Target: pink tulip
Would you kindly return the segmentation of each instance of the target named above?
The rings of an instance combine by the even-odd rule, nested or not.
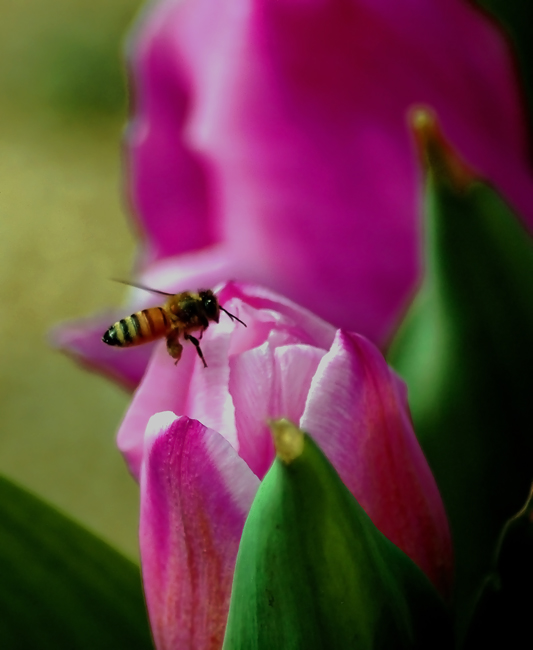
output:
[[[133,115],[127,134],[130,194],[143,240],[139,266],[145,282],[162,289],[195,289],[232,278],[264,284],[299,302],[336,325],[361,333],[380,345],[391,332],[414,290],[419,268],[418,204],[419,194],[417,164],[406,116],[412,105],[424,104],[434,108],[449,140],[469,164],[494,183],[532,225],[533,187],[530,173],[525,122],[513,66],[506,44],[491,22],[465,0],[161,0],[144,15],[129,45],[135,98]],[[99,320],[93,327],[63,331],[57,338],[59,344],[132,387],[138,383],[148,360],[144,350],[126,351],[120,368],[99,340],[109,322]]]
[[[117,440],[133,474],[141,479],[140,545],[144,584],[150,618],[158,650],[180,648],[220,648],[228,610],[234,564],[244,521],[259,483],[273,461],[274,451],[267,419],[286,416],[310,433],[331,461],[345,483],[380,530],[414,560],[446,598],[450,594],[452,562],[450,535],[443,506],[434,480],[413,432],[403,383],[392,372],[375,346],[363,337],[336,329],[304,309],[265,289],[230,282],[217,294],[223,306],[246,322],[246,328],[222,314],[220,323],[211,325],[202,338],[202,348],[209,368],[204,369],[192,344],[186,344],[182,359],[175,367],[163,344],[158,346],[121,427]]]

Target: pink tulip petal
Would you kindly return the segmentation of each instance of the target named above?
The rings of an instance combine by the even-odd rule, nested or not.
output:
[[[273,350],[267,342],[258,348],[244,352],[232,359],[230,389],[232,393],[236,411],[236,423],[239,439],[239,455],[261,480],[271,464],[274,457],[274,449],[267,422],[268,418],[272,416],[272,407],[271,402],[274,390],[273,384],[275,375]]]
[[[133,476],[138,480],[139,478],[144,449],[144,441],[146,428],[151,417],[160,411],[172,411],[180,415],[186,412],[186,403],[193,366],[196,361],[196,353],[192,345],[185,346],[180,362],[176,365],[167,352],[165,343],[161,342],[157,346],[143,378],[134,396],[117,435],[117,444],[124,457]]]
[[[260,348],[266,340],[272,348],[320,337],[324,341],[332,340],[334,329],[322,321],[286,301],[284,305],[278,301],[283,299],[269,291],[262,296],[262,290],[229,282],[218,291],[220,302],[232,313],[246,322],[246,326],[232,320],[222,312],[220,316],[220,322],[207,330],[202,340],[202,349],[208,365],[206,370],[198,363],[194,367],[184,413],[193,418],[201,419],[204,424],[220,432],[236,449],[240,449],[241,442],[238,438],[235,417],[235,393],[231,387],[235,384],[231,377],[234,361],[239,365],[247,356],[247,350]],[[266,370],[254,366],[247,370],[248,374],[244,380],[246,384],[261,380],[259,374]],[[253,467],[262,476],[272,461],[271,455],[265,467],[260,471]],[[309,354],[313,359],[322,353],[314,350]],[[265,431],[266,422],[263,417],[260,431]],[[257,456],[264,458],[264,454],[256,448]],[[271,448],[270,433],[267,445]],[[277,415],[271,413],[268,418]]]
[[[231,283],[222,286],[218,295],[230,312],[246,321],[246,327],[221,312],[220,323],[212,323],[202,338],[201,347],[208,366],[204,368],[192,344],[185,342],[182,357],[177,366],[167,353],[164,341],[157,347],[120,428],[117,439],[118,446],[123,454],[134,477],[138,478],[142,459],[144,434],[149,418],[156,413],[168,410],[197,419],[220,433],[235,449],[239,449],[233,399],[229,388],[231,359],[249,349],[258,347],[267,340],[275,347],[317,339],[329,345],[334,335],[334,329],[316,317],[273,293],[248,286]],[[163,274],[153,286],[173,291],[178,289],[166,285]],[[109,348],[118,355],[128,350]],[[279,300],[279,311],[285,311],[286,315],[276,310]],[[137,294],[135,300],[141,301]]]
[[[406,116],[412,105],[427,104],[435,109],[447,136],[469,163],[490,179],[533,225],[533,191],[524,117],[513,66],[504,41],[487,19],[463,0],[378,0],[315,0],[307,3],[288,0],[168,0],[158,3],[140,36],[134,61],[138,106],[130,142],[134,180],[134,199],[150,239],[148,257],[168,255],[208,242],[223,241],[239,270],[238,279],[266,284],[308,307],[336,325],[355,329],[382,343],[410,297],[418,271],[418,169]]]
[[[211,327],[204,335],[201,345],[208,367],[204,368],[200,362],[195,363],[191,377],[187,402],[182,412],[192,418],[201,419],[203,424],[219,432],[233,447],[237,448],[237,441],[235,424],[234,405],[228,389],[229,377],[229,362],[228,357],[233,333],[238,324],[232,323],[229,319],[222,321]]]
[[[305,345],[290,345],[276,348],[274,352],[276,375],[276,389],[273,402],[273,418],[284,417],[297,423],[303,414],[311,384],[322,358],[327,354],[325,350]]]
[[[134,390],[140,381],[143,375],[154,348],[154,344],[147,344],[141,347],[122,349],[111,347],[102,342],[102,336],[109,326],[130,312],[122,312],[114,311],[109,314],[87,319],[64,323],[54,328],[50,335],[51,344],[64,351],[88,369],[96,371],[116,381],[128,390]]]
[[[235,325],[229,320],[213,325],[205,332],[201,342],[201,347],[208,366],[204,368],[192,343],[184,341],[181,360],[176,364],[169,355],[164,342],[158,345],[121,425],[117,438],[118,447],[123,454],[134,477],[138,479],[143,454],[145,430],[149,419],[158,412],[168,411],[202,420],[206,425],[218,431],[237,448],[237,441],[232,398],[228,391],[229,372],[228,351]]]
[[[450,534],[443,505],[434,479],[413,431],[403,383],[394,375],[377,349],[363,337],[339,331],[330,351],[323,358],[312,383],[306,408],[300,423],[314,438],[333,464],[344,482],[380,530],[418,564],[444,596],[450,596],[452,573],[452,551]]]
[[[216,432],[187,417],[176,418],[172,413],[162,413],[151,419],[147,432],[145,456],[141,478],[140,544],[145,595],[153,634],[157,650],[193,649],[198,650],[220,650],[224,635],[235,561],[244,523],[259,482],[229,444]]]
[[[245,352],[232,358],[230,364],[231,371],[229,389],[233,397],[237,430],[239,439],[239,454],[258,477],[262,479],[272,463],[275,454],[271,435],[268,425],[268,420],[276,418],[285,417],[297,422],[303,413],[310,385],[324,351],[307,345],[291,345],[274,348],[268,341],[261,346]]]
[[[230,300],[236,298],[257,310],[267,310],[285,317],[285,327],[292,323],[294,333],[301,343],[308,343],[328,350],[335,335],[335,328],[327,322],[308,309],[301,307],[298,303],[288,299],[284,296],[264,287],[240,282],[227,282],[220,289],[217,294],[222,305]],[[275,317],[277,321],[280,317]]]
[[[146,17],[142,32],[137,39],[131,58],[134,75],[141,80],[136,95],[136,116],[129,126],[127,137],[132,156],[130,160],[130,171],[133,199],[142,233],[145,237],[145,263],[183,252],[207,246],[217,241],[215,222],[216,209],[210,195],[212,190],[209,165],[202,155],[193,151],[186,143],[186,132],[189,115],[188,104],[192,89],[190,80],[175,42],[175,30],[172,19],[173,8],[171,3],[160,2],[157,11]],[[158,47],[151,46],[154,38]]]

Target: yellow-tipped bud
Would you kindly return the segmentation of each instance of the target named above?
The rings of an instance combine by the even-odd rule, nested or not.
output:
[[[284,419],[272,420],[269,423],[273,436],[275,448],[278,458],[286,464],[289,464],[302,454],[304,447],[304,434],[295,424],[288,420]]]
[[[442,132],[437,115],[431,108],[424,106],[417,106],[410,111],[409,120],[422,159],[425,165],[442,180],[446,181],[457,192],[464,192],[476,179],[476,175],[452,147]]]

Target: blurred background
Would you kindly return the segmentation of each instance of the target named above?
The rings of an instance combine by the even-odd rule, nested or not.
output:
[[[109,280],[113,277],[129,278],[135,241],[127,221],[122,189],[121,138],[126,116],[127,97],[123,64],[124,37],[141,3],[135,0],[0,0],[0,326],[0,472],[45,498],[135,559],[137,555],[138,492],[115,446],[114,435],[128,401],[128,395],[110,382],[78,368],[72,361],[50,348],[46,340],[51,327],[60,321],[87,315],[120,303],[125,288]]]

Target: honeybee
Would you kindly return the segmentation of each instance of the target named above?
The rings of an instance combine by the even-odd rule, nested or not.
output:
[[[194,345],[203,365],[208,367],[199,344],[210,321],[219,322],[220,311],[224,312],[233,320],[237,321],[246,327],[245,323],[222,307],[212,290],[187,291],[175,294],[165,292],[149,288],[142,285],[119,281],[132,286],[168,297],[163,306],[144,309],[118,321],[109,327],[102,337],[102,341],[110,346],[130,347],[150,342],[166,336],[167,350],[176,363],[181,359],[183,348],[180,337]],[[199,330],[201,335],[197,338],[190,334]]]

